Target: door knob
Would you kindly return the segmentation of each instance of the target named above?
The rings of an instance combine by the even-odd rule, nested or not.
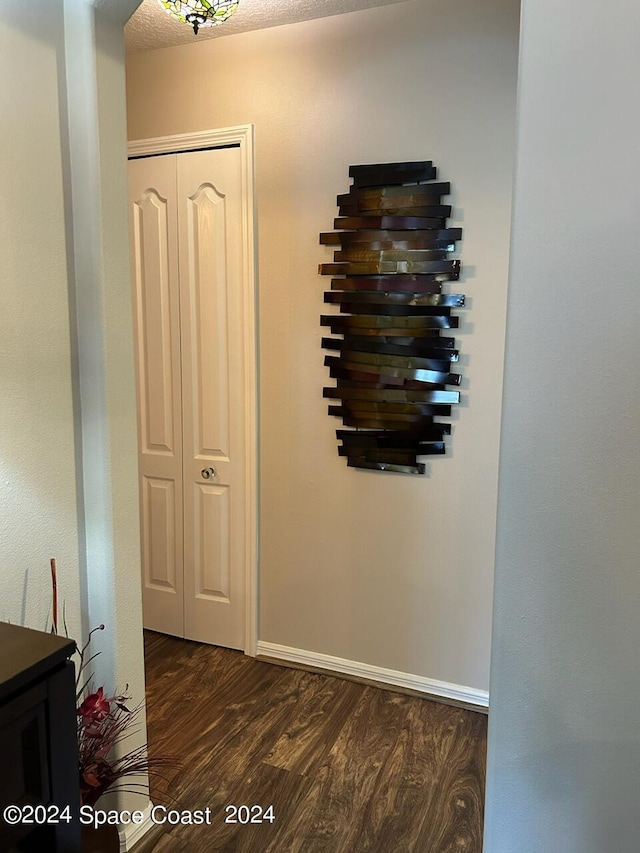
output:
[[[211,479],[209,478],[215,477],[216,473],[215,468],[210,467],[202,469],[201,474],[202,478],[206,480]]]

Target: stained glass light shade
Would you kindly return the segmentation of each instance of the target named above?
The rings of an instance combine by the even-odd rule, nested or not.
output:
[[[196,34],[200,27],[215,26],[224,22],[236,11],[239,5],[239,0],[158,0],[160,4],[168,13],[181,22],[192,25]]]

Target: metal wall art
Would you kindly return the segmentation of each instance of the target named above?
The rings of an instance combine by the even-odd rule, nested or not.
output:
[[[345,456],[350,467],[424,475],[426,466],[418,462],[418,457],[445,453],[444,436],[451,433],[451,425],[438,419],[451,415],[451,406],[459,402],[459,391],[447,389],[460,384],[460,375],[450,372],[459,355],[454,338],[440,333],[458,327],[458,319],[451,310],[464,305],[464,294],[442,292],[447,282],[459,279],[460,262],[447,257],[463,234],[461,228],[446,228],[451,207],[440,202],[450,191],[450,183],[435,182],[436,170],[431,161],[350,166],[349,175],[354,181],[349,192],[338,196],[339,216],[334,222],[335,232],[320,234],[320,244],[337,247],[333,263],[319,264],[319,274],[334,276],[323,301],[339,306],[340,313],[321,316],[321,323],[335,336],[322,338],[322,347],[334,354],[324,357],[337,386],[324,389],[324,397],[330,399],[329,414],[340,417],[346,429],[338,429],[339,455]]]

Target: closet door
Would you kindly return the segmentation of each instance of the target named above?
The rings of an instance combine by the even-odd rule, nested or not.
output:
[[[181,310],[184,477],[184,583],[185,637],[244,650],[246,545],[245,374],[243,283],[242,272],[243,247],[246,243],[242,227],[242,192],[240,148],[230,148],[178,154],[179,260]]]
[[[142,555],[143,616],[145,628],[184,637],[183,583],[183,458],[180,341],[180,309],[178,273],[176,155],[132,160],[129,165],[129,180],[131,227],[131,264],[133,279],[137,379]]]

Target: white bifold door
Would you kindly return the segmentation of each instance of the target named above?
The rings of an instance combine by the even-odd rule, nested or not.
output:
[[[186,638],[241,649],[245,647],[246,510],[246,406],[244,397],[245,343],[243,292],[243,241],[240,148],[234,147],[131,159],[129,166],[132,259],[136,345],[144,623],[146,628]]]

